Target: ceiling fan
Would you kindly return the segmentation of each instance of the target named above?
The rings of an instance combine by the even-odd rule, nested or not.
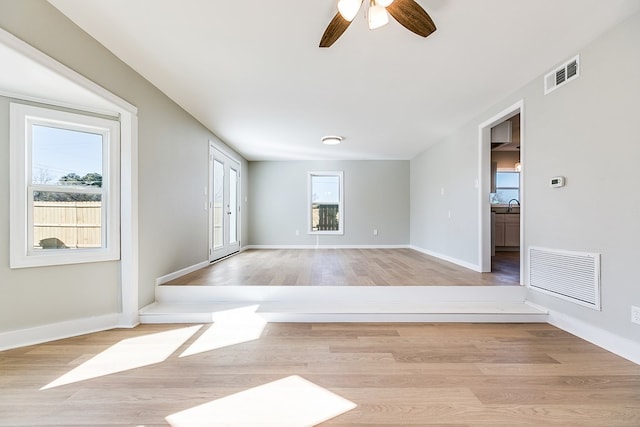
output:
[[[436,27],[433,21],[424,9],[413,0],[369,0],[368,17],[368,23],[370,29],[378,28],[386,24],[389,20],[388,15],[389,14],[404,27],[418,35],[426,37],[435,31]],[[320,42],[319,47],[330,47],[344,32],[348,27],[359,11],[364,0],[338,0],[338,12],[329,24],[324,33]]]

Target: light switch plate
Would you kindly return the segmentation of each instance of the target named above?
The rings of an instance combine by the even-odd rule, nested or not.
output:
[[[565,185],[565,177],[563,176],[555,176],[557,177],[552,177],[550,181],[550,186],[555,188],[562,187]]]

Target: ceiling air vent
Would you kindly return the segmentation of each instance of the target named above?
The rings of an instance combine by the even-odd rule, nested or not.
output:
[[[579,76],[579,55],[562,64],[561,66],[545,75],[544,80],[544,89],[545,95]]]

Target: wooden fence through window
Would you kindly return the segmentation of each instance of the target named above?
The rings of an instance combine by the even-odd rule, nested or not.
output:
[[[33,208],[34,248],[48,249],[53,248],[98,248],[102,246],[102,204],[98,201],[66,202],[45,201],[36,201]]]
[[[338,216],[339,212],[339,204],[312,204],[312,231],[339,231],[339,226]]]

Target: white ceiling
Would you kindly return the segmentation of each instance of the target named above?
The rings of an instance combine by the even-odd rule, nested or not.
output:
[[[494,103],[571,56],[608,29],[640,10],[640,0],[416,0],[431,15],[439,30],[424,40],[392,21],[388,26],[369,32],[362,10],[342,37],[329,49],[318,49],[319,38],[336,11],[336,0],[49,0],[52,4],[249,160],[302,159],[410,159]],[[346,138],[340,146],[331,147],[320,144],[321,136],[335,134]]]

